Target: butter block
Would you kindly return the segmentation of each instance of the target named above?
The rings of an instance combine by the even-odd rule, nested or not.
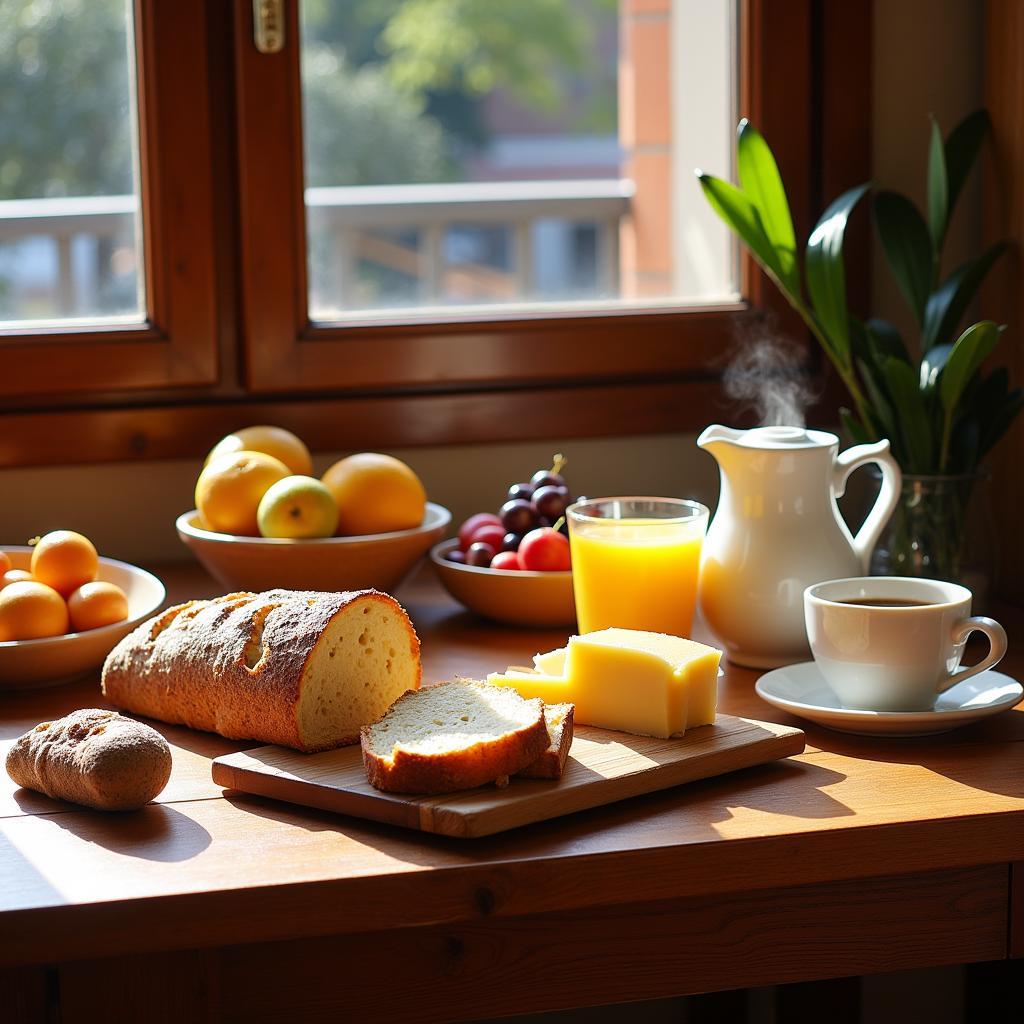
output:
[[[537,671],[555,676],[564,676],[567,648],[563,647],[546,653],[535,655],[533,659],[534,665]]]
[[[540,697],[545,703],[573,702],[576,723],[664,738],[684,733],[685,729],[714,723],[717,704],[717,675],[721,652],[699,642],[663,634],[614,628],[571,638],[567,647],[534,657],[535,672],[514,669],[487,677],[492,685],[513,686],[526,698]]]

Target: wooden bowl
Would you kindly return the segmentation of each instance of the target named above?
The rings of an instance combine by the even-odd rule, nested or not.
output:
[[[571,571],[553,572],[502,570],[469,566],[449,561],[445,558],[446,553],[458,546],[457,538],[436,544],[431,551],[431,560],[443,585],[455,599],[477,614],[506,624],[535,627],[571,627],[576,623]]]
[[[153,615],[163,604],[166,595],[164,586],[158,578],[141,568],[116,560],[100,557],[97,579],[114,583],[127,593],[130,616],[125,621],[91,630],[42,639],[0,642],[0,690],[29,689],[57,685],[100,667],[109,651],[138,624]],[[29,569],[32,549],[27,547],[3,548],[8,555],[13,568]]]
[[[190,548],[207,571],[229,591],[263,591],[273,589],[328,591],[356,590],[370,588],[390,592],[409,575],[426,552],[443,534],[452,516],[443,506],[428,502],[423,523],[414,529],[372,535],[302,540],[236,536],[205,530],[198,525],[198,514],[194,509],[178,517],[176,525],[180,539]]]

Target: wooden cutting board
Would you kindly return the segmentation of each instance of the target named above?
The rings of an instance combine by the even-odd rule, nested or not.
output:
[[[513,779],[506,789],[489,786],[437,796],[417,796],[382,793],[367,783],[358,745],[310,755],[273,745],[217,757],[212,764],[214,783],[230,789],[434,833],[458,837],[478,837],[794,755],[804,750],[804,734],[799,729],[719,714],[716,724],[690,730],[680,739],[664,740],[577,726],[564,776],[558,781]]]

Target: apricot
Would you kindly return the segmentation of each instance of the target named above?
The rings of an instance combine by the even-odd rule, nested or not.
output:
[[[46,638],[61,635],[68,631],[69,620],[68,609],[63,597],[54,589],[42,583],[34,581],[20,581],[9,584],[0,591],[0,642]]]
[[[47,534],[37,541],[32,551],[30,571],[36,580],[51,587],[65,598],[84,583],[95,579],[98,567],[98,557],[96,549],[89,539],[75,531],[59,530]]]
[[[95,581],[84,584],[72,593],[67,602],[71,628],[76,632],[98,628],[123,621],[128,617],[128,600],[123,590],[115,584],[104,581]]]

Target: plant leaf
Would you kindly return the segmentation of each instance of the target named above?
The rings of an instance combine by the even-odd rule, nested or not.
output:
[[[930,392],[934,389],[941,371],[944,367],[953,348],[953,344],[942,344],[934,346],[926,352],[921,361],[919,385],[922,391]]]
[[[1016,389],[1009,393],[1001,405],[997,408],[996,413],[979,443],[978,457],[979,461],[1002,437],[1011,426],[1018,415],[1024,407],[1024,390]]]
[[[902,194],[884,190],[876,195],[874,203],[875,224],[890,268],[905,298],[909,304],[919,324],[923,322],[924,311],[931,285],[933,254],[931,236],[928,228],[916,207]]]
[[[738,126],[737,163],[740,186],[759,212],[765,233],[775,251],[780,270],[780,275],[792,292],[799,294],[800,288],[795,235],[789,206],[784,187],[773,153],[762,135],[744,118]]]
[[[758,209],[748,196],[729,182],[698,170],[697,176],[708,202],[725,223],[741,238],[761,265],[775,280],[780,287],[800,300],[799,287],[795,291],[790,289],[780,260],[767,234]]]
[[[910,365],[910,358],[905,344],[897,328],[889,322],[879,318],[870,318],[865,324],[873,353],[886,355],[901,359]]]
[[[965,117],[951,132],[945,143],[945,160],[947,173],[948,205],[948,215],[951,216],[970,170],[977,158],[991,125],[990,119],[986,110],[980,109]]]
[[[879,438],[888,438],[895,457],[902,467],[906,461],[906,448],[899,418],[894,412],[888,394],[888,389],[882,381],[883,371],[881,367],[872,367],[862,360],[858,360],[857,364],[859,376],[863,383],[871,406],[871,413],[875,420],[874,426]]]
[[[1002,241],[994,244],[975,260],[969,260],[954,270],[940,286],[929,296],[926,306],[922,331],[922,341],[926,349],[939,344],[951,343],[953,334],[986,275],[996,261],[1009,247],[1008,242]]]
[[[842,365],[851,366],[848,315],[846,303],[843,245],[845,232],[850,214],[869,186],[865,184],[849,190],[841,195],[828,207],[810,235],[806,252],[806,279],[809,294],[823,331],[832,340]]]
[[[847,435],[854,444],[868,443],[875,439],[848,408],[842,407],[839,411],[841,423]]]
[[[903,468],[911,472],[925,472],[931,468],[933,437],[923,398],[913,368],[897,358],[887,358],[883,367],[887,386],[898,417],[905,443],[907,463]]]
[[[942,404],[947,416],[951,415],[964,391],[985,359],[995,346],[1004,327],[989,321],[981,321],[967,328],[954,345],[941,372],[938,385]]]
[[[931,119],[931,133],[928,158],[927,187],[928,224],[935,253],[941,249],[948,222],[948,186],[946,160],[942,137],[938,123],[933,115]]]

